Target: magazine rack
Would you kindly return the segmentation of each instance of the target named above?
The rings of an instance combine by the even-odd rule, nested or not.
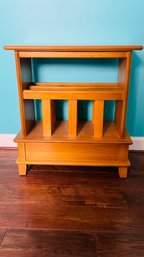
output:
[[[21,124],[21,132],[16,136],[15,141],[18,145],[18,158],[17,162],[20,175],[26,175],[27,165],[36,164],[73,165],[102,166],[114,166],[118,167],[119,175],[122,179],[127,177],[127,169],[130,164],[128,158],[128,149],[132,141],[125,129],[126,110],[127,104],[131,63],[132,50],[141,50],[143,46],[5,46],[4,50],[14,50],[15,54],[16,67],[18,87]],[[118,58],[118,78],[116,83],[90,83],[86,82],[78,83],[65,83],[61,82],[53,83],[38,83],[33,80],[32,67],[31,60],[34,58]],[[93,100],[92,121],[79,122],[77,116],[78,104],[78,100]],[[56,100],[68,100],[68,121],[57,121],[55,113],[56,111]],[[113,122],[108,122],[104,121],[104,100],[115,100],[115,117]],[[35,99],[40,99],[42,103],[42,120],[37,122],[35,112]]]

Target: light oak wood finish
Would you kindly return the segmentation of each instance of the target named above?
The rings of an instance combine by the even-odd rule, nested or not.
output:
[[[38,90],[41,91],[74,91],[76,90],[83,91],[81,90],[85,91],[101,89],[119,89],[123,90],[123,85],[120,84],[122,83],[116,83],[112,82],[110,83],[106,83],[86,82],[39,82],[35,83],[31,84],[33,85],[29,85],[29,90],[38,91]]]
[[[19,54],[18,52],[15,52],[16,69],[17,75],[18,90],[19,98],[20,113],[21,123],[22,135],[25,136],[27,135],[34,126],[35,122],[35,118],[34,101],[32,100],[24,100],[23,97],[23,90],[27,89],[30,83],[31,85],[32,81],[32,74],[31,61],[32,60],[23,58],[24,59],[20,59]]]
[[[59,142],[48,143],[42,142],[44,143],[26,143],[27,163],[55,164],[60,165],[68,165],[97,166],[95,165],[102,166],[129,166],[129,162],[127,158],[127,154],[126,153],[128,149],[128,146],[123,145],[123,148],[120,147],[120,145],[114,144],[107,144],[107,148],[106,146],[102,144],[98,144],[82,143],[80,144],[76,142],[75,143],[71,142],[70,143],[66,142],[63,143],[63,145],[60,145]],[[121,155],[121,154],[124,150],[125,152],[125,156]],[[88,152],[88,158],[86,158],[86,152]],[[119,156],[119,160],[118,158],[117,156]]]
[[[43,135],[46,136],[51,136],[54,130],[55,126],[55,104],[53,100],[42,100],[42,113],[43,129]]]
[[[98,138],[94,137],[93,128],[92,122],[88,121],[79,121],[78,124],[78,130],[77,137],[71,138],[68,133],[68,121],[57,121],[55,130],[52,135],[53,136],[44,136],[43,133],[43,128],[42,121],[38,121],[33,129],[27,136],[23,138],[20,131],[18,134],[14,140],[14,141],[18,143],[21,142],[27,143],[28,142],[58,142],[63,143],[61,142],[66,142],[93,143],[100,143],[105,144],[109,143],[116,144],[132,144],[132,141],[128,134],[126,130],[125,131],[123,139],[119,137],[118,134],[115,123],[111,122],[104,122],[103,127],[103,136],[102,138]]]
[[[69,109],[68,116],[68,121],[69,119],[68,126],[68,130],[69,136],[76,136],[77,134],[77,100],[69,100],[68,105],[68,111]]]
[[[107,51],[101,52],[96,51],[94,52],[89,51],[81,52],[76,52],[72,51],[68,52],[69,51],[60,52],[62,51],[52,52],[53,51],[46,52],[40,51],[42,52],[31,52],[23,51],[25,52],[20,51],[19,54],[20,57],[23,58],[126,58],[127,53],[125,52],[110,52],[112,51],[106,52]]]
[[[4,46],[5,51],[6,50],[22,51],[31,52],[36,51],[45,52],[49,51],[62,52],[72,51],[83,52],[91,51],[102,52],[109,52],[107,51],[114,52],[125,52],[135,50],[142,50],[143,48],[143,46],[139,45],[118,45],[96,46],[15,46],[13,45],[9,46],[8,45]]]
[[[20,110],[22,129],[15,139],[18,144],[18,158],[17,163],[19,167],[19,175],[26,175],[26,169],[28,164],[48,164],[92,166],[113,166],[118,167],[119,175],[122,179],[127,177],[127,168],[130,164],[128,157],[128,148],[132,141],[125,129],[126,109],[127,105],[132,51],[135,50],[142,50],[143,46],[131,45],[125,45],[121,46],[5,46],[4,50],[14,50],[16,59],[16,65],[18,86],[20,106]],[[34,81],[32,75],[31,58],[119,58],[118,69],[118,78],[115,83],[77,82],[73,83],[69,82],[52,82],[43,83]],[[77,100],[93,100],[92,122],[78,122],[77,104]],[[55,100],[68,100],[69,105],[68,121],[56,121]],[[116,100],[115,117],[114,122],[104,122],[104,100]],[[42,102],[42,121],[40,122],[35,120],[35,111],[34,100],[39,98]]]
[[[126,167],[119,167],[118,169],[120,179],[121,178],[127,178],[128,168]]]
[[[71,89],[71,90],[53,90],[52,89],[48,90],[24,90],[23,93],[23,98],[26,99],[41,99],[45,100],[52,99],[60,100],[61,99],[65,100],[70,99],[77,100],[75,99],[84,100],[123,100],[124,98],[124,90],[120,87],[116,87],[118,88],[98,88],[90,90],[84,90],[80,88],[79,88],[75,90]]]
[[[20,176],[25,176],[27,173],[27,165],[25,163],[21,163],[17,162],[18,166],[18,171]]]
[[[103,129],[104,113],[104,101],[100,100],[102,101],[98,101],[96,99],[93,103],[93,121],[94,135],[95,137],[100,138],[103,136]]]
[[[121,137],[123,137],[124,129],[125,129],[126,111],[128,95],[129,85],[130,75],[131,61],[132,53],[130,52],[127,53],[127,58],[125,59],[121,59],[119,60],[118,77],[118,83],[123,84],[121,85],[125,88],[124,89],[125,96],[123,101],[117,101],[116,103],[115,116],[115,120],[117,128]]]
[[[18,157],[17,162],[19,170],[19,175],[26,175],[27,169],[26,159],[25,144],[23,143],[19,143],[18,146]]]

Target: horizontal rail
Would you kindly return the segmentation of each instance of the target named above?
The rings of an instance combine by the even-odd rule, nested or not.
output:
[[[84,51],[85,52],[79,51],[81,52],[75,51],[76,52],[66,51],[62,52],[61,50],[60,52],[54,51],[46,51],[48,52],[42,51],[20,51],[19,53],[19,57],[22,58],[126,58],[127,56],[127,52],[105,52],[107,51],[102,52],[98,52],[94,51],[95,52],[86,51],[88,52]]]
[[[109,89],[118,88],[122,90],[125,87],[122,87],[122,84],[118,83],[100,83],[90,82],[92,83],[84,82],[73,82],[75,83],[69,82],[47,82],[45,83],[35,83],[31,85],[29,85],[29,89],[35,91],[40,90],[45,91],[50,90],[59,90],[63,91],[76,90],[95,90],[105,88],[106,90]]]
[[[44,91],[36,90],[38,91],[28,90],[24,90],[23,93],[23,98],[26,99],[48,99],[59,100],[57,99],[66,100],[70,99],[85,100],[123,100],[124,98],[124,91],[118,88],[116,89],[100,89],[88,91],[87,92],[83,90],[72,91],[64,91],[66,92],[59,90],[56,91],[52,90]]]

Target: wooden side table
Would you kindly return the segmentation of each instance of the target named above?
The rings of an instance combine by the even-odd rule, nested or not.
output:
[[[18,145],[18,158],[17,162],[20,175],[26,175],[27,165],[34,164],[75,165],[100,166],[114,166],[118,167],[119,175],[122,179],[127,177],[127,169],[130,164],[128,158],[128,149],[132,141],[125,129],[126,110],[127,104],[131,63],[132,50],[142,50],[143,46],[132,46],[5,46],[4,50],[14,50],[15,56],[17,77],[19,98],[20,113],[21,119],[21,132],[16,136],[15,141]],[[31,60],[34,58],[118,58],[118,78],[116,83],[65,83],[61,82],[53,83],[38,83],[33,80]],[[87,121],[83,123],[79,122],[77,116],[78,100],[92,100],[93,104],[92,121]],[[57,121],[55,113],[56,109],[55,100],[68,100],[68,121]],[[104,100],[114,100],[116,101],[114,122],[108,122],[104,121]],[[39,98],[42,102],[42,121],[37,121],[35,117],[35,107],[34,100]]]

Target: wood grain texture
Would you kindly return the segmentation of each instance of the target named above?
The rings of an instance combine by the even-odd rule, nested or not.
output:
[[[98,101],[96,99],[93,103],[93,122],[94,136],[97,138],[102,138],[103,134],[103,130],[104,116],[104,101],[100,100],[102,101]]]
[[[92,58],[124,58],[127,56],[127,52],[123,51],[119,52],[113,51],[107,51],[109,52],[103,51],[104,52],[98,51],[78,51],[41,51],[19,51],[19,54],[20,58],[74,58]]]
[[[103,83],[89,82],[36,82],[38,83],[34,83],[30,85],[29,84],[29,89],[34,91],[41,90],[47,91],[48,90],[64,90],[62,91],[69,90],[76,90],[80,89],[88,91],[89,90],[95,90],[103,88],[108,89],[114,89],[118,88],[124,90],[120,83],[116,83],[112,82],[111,83],[107,83],[101,82]]]
[[[84,165],[93,166],[114,166],[121,167],[126,167],[130,165],[128,158],[128,145],[132,143],[129,137],[125,131],[125,138],[122,139],[117,137],[117,131],[113,123],[105,124],[103,128],[103,138],[98,138],[93,135],[92,126],[92,122],[87,123],[85,129],[78,126],[78,136],[74,138],[69,135],[66,128],[68,128],[67,122],[61,122],[58,127],[55,131],[52,136],[47,137],[43,135],[43,129],[41,133],[41,123],[38,123],[38,130],[33,129],[25,139],[22,138],[20,133],[15,140],[20,145],[24,145],[25,152],[25,156],[22,156],[22,158],[18,158],[17,163],[19,166],[19,174],[22,175],[26,174],[26,165],[36,164],[43,165],[47,164],[60,165],[79,165],[86,166]],[[73,119],[77,117],[75,111]],[[120,177],[124,177],[123,176],[120,171]],[[74,111],[74,107],[73,109],[70,111]],[[20,152],[21,155],[24,152]],[[76,129],[76,126],[73,128]]]
[[[26,175],[27,169],[26,161],[26,157],[25,144],[23,143],[19,143],[18,146],[18,157],[17,161],[19,169],[19,175]]]
[[[77,136],[76,138],[72,138],[68,136],[68,121],[57,121],[56,124],[56,128],[52,136],[43,137],[43,133],[42,122],[38,121],[32,131],[24,138],[22,137],[21,132],[17,135],[14,141],[19,143],[20,142],[42,142],[73,142],[98,143],[108,143],[123,144],[121,143],[128,144],[132,144],[132,141],[128,134],[126,130],[123,138],[118,137],[118,133],[115,124],[112,122],[104,122],[103,131],[103,139],[94,137],[93,132],[93,126],[91,121],[79,121],[78,124],[78,131]]]
[[[142,257],[144,253],[144,246],[143,241],[144,243],[144,237],[143,233],[115,233],[117,234],[111,233],[105,234],[105,235],[100,233],[97,237],[97,251],[98,255],[96,256],[107,257]]]
[[[53,89],[47,90],[25,90],[23,91],[23,95],[24,99],[41,99],[46,100],[51,99],[58,100],[62,99],[65,100],[69,99],[78,100],[123,100],[124,98],[124,89],[120,87],[110,88],[102,88],[104,87],[100,88],[86,90],[83,90],[83,88],[78,88],[74,90],[73,89],[69,90],[65,90],[65,91],[60,89],[56,90],[51,90]]]
[[[43,257],[47,256],[54,257],[69,256],[92,257],[96,256],[101,257],[144,257],[144,222],[143,218],[144,204],[144,189],[143,185],[144,181],[144,152],[130,152],[129,155],[132,165],[129,170],[129,176],[127,180],[120,180],[115,168],[82,167],[54,166],[33,166],[27,177],[19,177],[17,173],[17,168],[15,161],[17,154],[16,150],[1,150],[0,151],[0,256],[5,257],[23,257],[28,256]]]
[[[141,50],[143,49],[143,46],[141,45],[118,45],[108,46],[110,45],[104,46],[17,46],[7,45],[3,47],[5,48],[3,49],[7,50],[24,51],[60,51],[91,51],[124,51]]]
[[[46,136],[51,136],[54,131],[55,127],[56,116],[55,111],[55,104],[53,100],[42,100],[42,115],[43,131],[43,135]]]
[[[68,103],[68,111],[69,109],[68,114],[68,135],[73,137],[74,135],[74,137],[77,136],[77,122],[78,118],[77,107],[77,100],[69,100]]]
[[[23,176],[26,172],[26,165],[37,164],[81,165],[113,166],[119,167],[119,177],[127,177],[127,167],[129,166],[128,151],[128,145],[132,143],[125,129],[126,111],[128,95],[131,63],[132,50],[143,50],[141,45],[121,46],[53,46],[5,46],[4,50],[15,50],[16,65],[20,104],[20,109],[22,125],[21,133],[16,137],[15,142],[18,142],[20,149],[20,144],[23,144],[25,151],[25,157],[21,150],[17,162],[19,166],[19,174]],[[118,69],[118,78],[116,83],[50,83],[33,83],[31,62],[32,58],[119,58]],[[93,136],[91,133],[91,126],[83,126],[87,129],[83,129],[77,120],[77,100],[93,100],[94,102],[92,123],[93,127]],[[54,100],[69,100],[69,119],[68,124],[64,122],[56,123],[55,118]],[[104,100],[116,100],[115,117],[115,121],[108,126],[104,124]],[[42,135],[40,126],[36,124],[35,118],[34,99],[42,99]],[[81,130],[88,132],[82,134]],[[110,135],[107,138],[106,134]],[[59,132],[53,133],[57,130]]]
[[[128,99],[129,84],[130,80],[130,76],[131,62],[132,54],[130,51],[128,54],[127,52],[127,57],[128,58],[119,60],[118,77],[118,83],[120,83],[123,85],[125,93],[125,96],[123,101],[116,101],[115,118],[115,120],[118,132],[119,132],[120,137],[123,137],[124,133],[126,118],[127,103]]]
[[[97,144],[73,143],[63,142],[62,144],[53,142],[54,143],[34,143],[25,143],[26,154],[26,158],[25,163],[32,164],[36,163],[47,164],[72,165],[88,165],[93,166],[91,165],[98,166],[129,166],[129,163],[127,155],[128,147],[127,145],[120,146],[116,144],[107,144],[106,146],[103,144]],[[123,150],[125,153],[123,156]],[[122,155],[121,153],[122,150]]]
[[[25,230],[9,229],[4,241],[0,250],[1,256],[8,256],[4,254],[9,253],[13,256],[35,256],[66,257],[73,257],[77,256],[82,257],[96,257],[96,240],[94,235],[84,233],[66,232],[56,231],[58,232],[52,231],[54,232],[40,230],[36,231],[32,230]]]
[[[18,91],[19,97],[19,101],[20,115],[21,121],[22,135],[25,136],[28,134],[33,127],[35,123],[35,116],[34,101],[30,99],[31,100],[24,100],[23,97],[23,90],[27,89],[32,82],[32,78],[31,61],[30,59],[24,59],[26,58],[20,59],[18,52],[15,52],[16,71],[17,77]]]

